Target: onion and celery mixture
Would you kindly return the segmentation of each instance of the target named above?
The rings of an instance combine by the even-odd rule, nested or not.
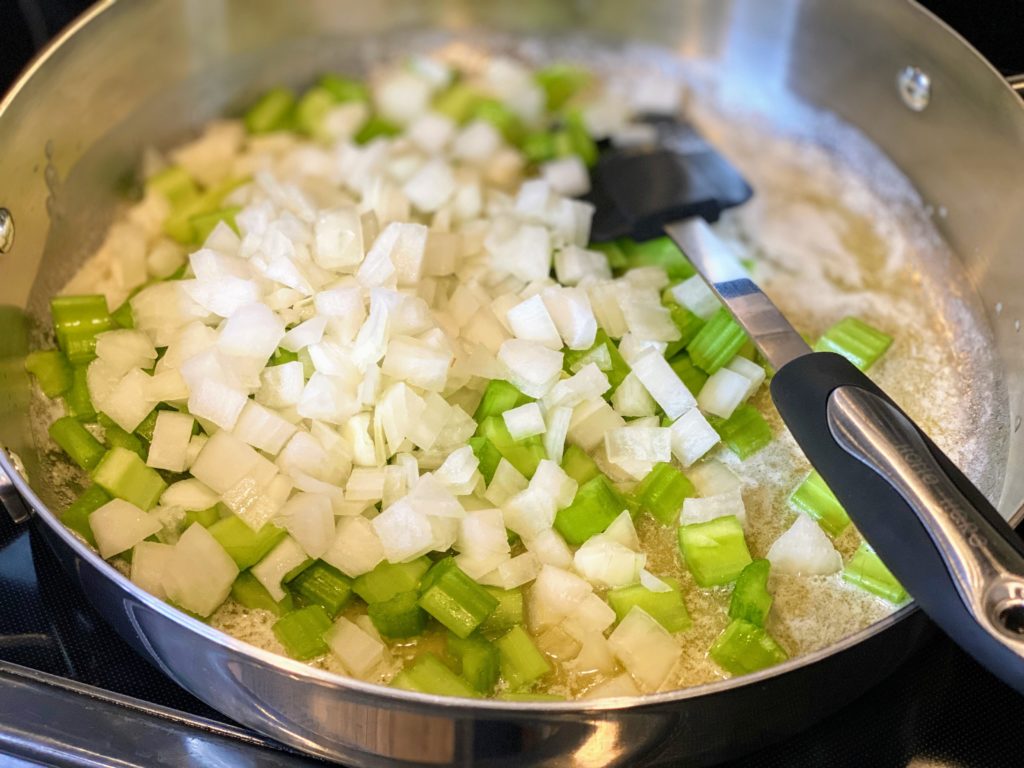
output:
[[[813,473],[791,490],[791,526],[763,552],[752,552],[740,477],[719,460],[729,452],[744,461],[774,440],[759,392],[768,374],[744,334],[669,241],[589,243],[591,207],[580,200],[602,139],[619,144],[647,141],[650,129],[633,115],[678,109],[677,85],[662,81],[638,85],[628,105],[587,71],[563,65],[535,71],[499,58],[470,73],[419,57],[378,73],[366,84],[329,74],[298,98],[285,88],[269,91],[238,121],[220,121],[161,161],[150,157],[144,196],[111,231],[105,244],[124,303],[109,306],[105,295],[63,295],[51,301],[56,348],[31,354],[26,363],[44,393],[65,406],[48,434],[90,478],[62,520],[144,589],[204,621],[238,610],[268,620],[283,652],[360,678],[427,693],[526,699],[634,694],[675,687],[683,652],[709,657],[719,677],[751,672],[786,660],[786,644],[773,635],[772,574],[841,574],[847,584],[898,604],[906,594],[864,544],[842,557],[832,542],[851,522],[821,479]],[[865,370],[888,349],[889,336],[848,316],[822,335],[816,347],[840,352]],[[695,648],[691,628],[697,620],[717,622],[714,641]]]

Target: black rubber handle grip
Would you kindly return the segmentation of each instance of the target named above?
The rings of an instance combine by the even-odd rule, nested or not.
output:
[[[1006,613],[1000,627],[995,627],[963,598],[963,578],[954,577],[952,570],[958,567],[955,557],[941,553],[933,531],[921,521],[919,505],[912,506],[895,483],[839,443],[830,423],[830,399],[834,418],[836,395],[853,392],[869,401],[884,400],[883,411],[895,411],[921,439],[896,446],[900,456],[925,467],[921,473],[936,473],[926,467],[937,467],[954,484],[960,504],[941,504],[928,512],[970,538],[971,531],[978,531],[971,545],[982,561],[992,553],[978,549],[997,551],[996,559],[1017,576],[1024,576],[1024,544],[983,495],[910,419],[869,379],[843,357],[830,353],[815,353],[794,359],[775,374],[770,386],[772,397],[783,419],[803,451],[843,505],[859,530],[921,607],[953,640],[1004,681],[1024,694],[1024,661],[1017,643],[1024,647],[1024,636],[1015,636],[1015,617]],[[911,451],[925,453],[924,457],[906,456]],[[1019,608],[1024,616],[1024,594]]]

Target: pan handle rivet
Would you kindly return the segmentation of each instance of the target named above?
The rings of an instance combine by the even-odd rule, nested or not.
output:
[[[0,207],[0,254],[6,253],[12,248],[14,240],[14,221],[8,209]]]
[[[917,66],[906,66],[898,73],[897,84],[900,95],[905,105],[914,112],[922,112],[930,103],[931,81],[930,76]]]

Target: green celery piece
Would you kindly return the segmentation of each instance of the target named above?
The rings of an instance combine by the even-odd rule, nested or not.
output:
[[[517,626],[495,641],[499,652],[501,675],[512,689],[521,689],[531,685],[552,671],[551,665],[539,650],[530,636],[521,626]]]
[[[676,283],[695,275],[696,271],[676,244],[666,236],[662,236],[641,242],[626,238],[620,239],[619,244],[626,260],[625,269],[647,266],[660,266],[665,270],[671,282]]]
[[[219,222],[224,222],[238,235],[239,231],[234,217],[242,210],[240,206],[231,206],[213,211],[194,215],[189,218],[189,223],[194,233],[194,239],[196,243],[204,242]]]
[[[52,317],[59,347],[65,354],[71,365],[84,365],[95,359],[95,338],[97,334],[115,328],[115,324],[109,312],[105,297],[101,295],[80,295],[76,296],[59,296],[52,299],[50,304]]]
[[[479,404],[473,415],[473,419],[478,423],[491,416],[497,416],[513,408],[530,402],[534,402],[534,398],[530,398],[506,380],[495,379],[489,381]]]
[[[232,515],[216,522],[209,527],[209,532],[232,558],[241,570],[247,569],[260,561],[288,534],[284,529],[270,523],[264,524],[258,532],[254,531],[239,517]]]
[[[589,133],[581,114],[576,110],[565,115],[563,128],[555,133],[556,156],[562,156],[577,155],[588,168],[596,164],[599,153],[597,145]]]
[[[69,390],[73,383],[73,369],[64,354],[59,350],[50,350],[34,351],[25,358],[25,369],[36,378],[44,394],[50,398],[56,398]]]
[[[476,635],[465,638],[461,638],[452,633],[448,633],[446,644],[448,655],[456,661],[456,671],[477,691],[482,694],[489,694],[497,682],[500,672],[499,654],[497,648],[485,639]]]
[[[530,163],[539,164],[555,158],[557,150],[555,134],[546,132],[531,132],[524,136],[520,144],[520,148],[523,154]]]
[[[850,519],[841,504],[828,487],[823,479],[816,471],[812,471],[790,496],[790,503],[817,521],[822,528],[833,537],[840,535],[850,524]]]
[[[187,510],[185,513],[185,530],[194,523],[198,523],[205,528],[209,528],[221,519],[217,505],[204,510]]]
[[[156,422],[160,411],[156,408],[148,414],[136,428],[135,434],[147,442],[151,442],[154,434]]]
[[[497,606],[480,626],[479,632],[490,640],[505,633],[514,626],[523,624],[525,620],[524,601],[523,593],[521,589],[504,590],[494,586],[484,586],[485,591],[497,600]]]
[[[92,403],[87,384],[87,365],[73,367],[72,376],[72,386],[64,395],[65,404],[68,415],[84,422],[94,422],[97,418],[97,413]]]
[[[705,522],[681,526],[678,533],[680,549],[687,567],[693,575],[697,584],[702,587],[719,586],[734,581],[752,560],[744,538],[742,527],[735,515],[728,515]]]
[[[664,355],[667,359],[671,359],[684,350],[687,346],[705,325],[705,321],[696,315],[687,308],[671,302],[668,306],[672,320],[681,334],[680,339],[668,343]]]
[[[592,355],[599,345],[604,345],[607,350],[611,364],[611,370],[604,370],[612,387],[603,395],[609,399],[614,392],[631,370],[615,344],[603,329],[598,329],[593,346],[586,350],[563,350],[563,369],[568,373],[573,373],[572,369],[576,364]]]
[[[551,65],[535,72],[534,77],[545,93],[547,110],[556,111],[562,108],[574,95],[588,86],[592,80],[592,76],[587,70],[574,66],[560,63]]]
[[[561,465],[562,470],[581,486],[602,473],[592,458],[582,449],[571,443],[565,448]]]
[[[335,74],[324,74],[318,82],[318,86],[328,91],[337,103],[342,103],[356,101],[369,102],[369,93],[365,84],[361,81]]]
[[[423,633],[427,622],[427,614],[418,604],[419,595],[416,590],[397,593],[386,601],[370,603],[366,609],[374,626],[382,636],[397,639],[413,637]]]
[[[760,627],[764,626],[773,601],[767,587],[770,568],[770,562],[765,559],[755,559],[743,569],[736,581],[729,605],[729,617],[733,619],[741,619]]]
[[[469,443],[475,455],[479,461],[479,469],[486,482],[490,484],[497,467],[502,457],[501,454],[487,438],[480,436],[476,436],[469,439]]]
[[[521,141],[525,133],[524,127],[519,117],[507,106],[502,102],[496,99],[486,98],[481,98],[473,106],[470,119],[482,120],[491,123],[502,135],[509,144],[516,145]]]
[[[507,460],[522,474],[529,479],[533,476],[540,461],[546,458],[546,453],[541,436],[537,435],[517,441],[513,440],[509,432],[502,416],[489,416],[478,424],[477,435],[487,438],[503,457]]]
[[[60,517],[63,524],[77,533],[91,545],[96,547],[96,543],[88,519],[91,513],[111,500],[111,496],[98,486],[92,485],[84,490],[79,496],[63,513]]]
[[[280,617],[294,610],[294,601],[292,595],[286,590],[285,597],[279,601],[275,600],[261,583],[248,571],[243,571],[236,579],[231,588],[231,597],[245,608],[266,610]]]
[[[709,651],[710,657],[720,666],[732,675],[748,674],[778,664],[788,659],[787,653],[763,628],[741,619],[734,619],[716,640]]]
[[[297,353],[278,347],[272,355],[267,364],[268,367],[275,366],[297,361],[299,358]]]
[[[148,179],[145,184],[146,188],[159,193],[169,202],[172,208],[176,208],[193,200],[199,195],[199,189],[194,179],[181,166],[170,166],[155,174]]]
[[[353,594],[352,587],[352,580],[336,568],[321,560],[316,561],[290,581],[290,588],[309,604],[320,604],[332,618],[336,617],[350,600]]]
[[[854,317],[845,317],[827,330],[813,346],[815,351],[833,352],[842,355],[862,371],[866,371],[882,356],[892,343],[892,337]]]
[[[450,118],[455,122],[460,124],[468,121],[473,114],[478,104],[484,97],[477,91],[467,84],[457,82],[442,90],[434,97],[432,105],[433,110]]]
[[[394,136],[401,132],[400,127],[378,116],[373,115],[367,120],[356,134],[354,138],[355,142],[360,145],[366,144],[378,137],[387,137]]]
[[[138,455],[127,449],[120,447],[113,447],[105,454],[92,472],[93,481],[113,496],[129,502],[146,511],[154,507],[167,486],[158,472],[147,466]]]
[[[770,426],[758,410],[750,404],[744,404],[737,407],[729,418],[710,417],[709,422],[719,434],[723,442],[742,460],[752,455],[769,444],[773,437]]]
[[[145,446],[138,435],[125,431],[105,414],[99,412],[97,420],[104,430],[104,440],[109,447],[120,447],[130,450],[145,460],[147,454]]]
[[[629,261],[622,247],[620,239],[615,241],[599,242],[593,242],[588,245],[588,249],[599,251],[605,254],[610,267],[613,271],[620,271],[626,269],[629,265]]]
[[[297,130],[308,136],[319,137],[322,132],[323,123],[328,113],[337,104],[337,100],[332,92],[323,86],[314,86],[306,91],[299,100],[295,110],[294,122]]]
[[[399,593],[417,590],[423,577],[431,567],[431,561],[425,555],[410,562],[396,564],[382,562],[371,571],[355,578],[352,584],[353,592],[369,604],[383,602],[390,599]]]
[[[627,506],[626,501],[604,475],[599,475],[579,487],[572,503],[568,506],[557,512],[554,523],[555,528],[570,545],[579,546],[592,536],[602,533]]]
[[[286,584],[292,582],[312,566],[315,561],[311,558],[307,558],[282,576],[282,583]]]
[[[566,697],[558,694],[531,692],[513,692],[508,691],[497,694],[496,699],[505,701],[514,702],[559,702],[566,701]]]
[[[640,509],[647,512],[664,525],[677,524],[684,500],[695,495],[695,488],[686,476],[670,463],[658,463],[652,469],[634,489],[633,496],[639,501]]]
[[[895,604],[901,603],[908,598],[907,592],[892,574],[875,552],[865,542],[863,542],[847,564],[843,572],[843,577],[846,581],[887,600]]]
[[[656,620],[668,631],[673,633],[686,630],[693,624],[676,581],[665,579],[674,589],[666,592],[654,592],[639,584],[612,589],[606,594],[607,601],[615,612],[617,618],[620,622],[634,606],[638,606]]]
[[[462,571],[455,563],[454,558],[448,557],[434,564],[423,579],[419,603],[423,609],[460,638],[465,638],[475,631],[496,608],[499,602],[485,589]]]
[[[125,329],[132,329],[135,327],[133,314],[130,303],[127,299],[116,309],[110,315],[118,327]]]
[[[696,396],[707,381],[709,377],[705,372],[695,366],[689,355],[685,353],[682,353],[670,361],[670,366],[691,393]]]
[[[324,633],[333,625],[331,619],[322,607],[314,604],[289,612],[277,620],[272,627],[273,633],[284,647],[289,656],[298,660],[308,660],[328,652],[328,647],[323,638]]]
[[[66,416],[58,419],[50,425],[48,432],[51,438],[81,469],[93,470],[103,457],[106,451],[102,444],[75,418]]]
[[[391,682],[392,687],[421,693],[469,698],[475,698],[480,696],[468,682],[452,671],[433,654],[427,653],[419,657],[414,664],[398,674]]]
[[[261,134],[285,129],[289,127],[295,107],[296,101],[294,94],[285,87],[276,87],[266,92],[244,115],[243,121],[247,130],[250,134]]]
[[[688,345],[687,350],[694,364],[708,374],[712,374],[721,368],[733,358],[747,340],[746,334],[736,322],[727,309],[722,307],[712,316]]]
[[[164,221],[164,233],[184,245],[196,245],[201,242],[196,227],[196,222],[205,228],[207,221],[202,216],[220,213],[225,199],[231,192],[249,180],[245,178],[227,180],[209,188],[197,198],[179,208],[172,210],[171,215]],[[215,220],[209,230],[216,224]]]

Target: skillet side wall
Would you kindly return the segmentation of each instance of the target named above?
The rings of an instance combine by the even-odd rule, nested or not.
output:
[[[0,107],[0,205],[11,209],[17,225],[15,248],[1,259],[0,301],[41,318],[48,298],[94,249],[117,208],[116,181],[136,165],[144,143],[168,145],[218,114],[234,111],[262,89],[277,82],[301,84],[320,69],[362,69],[369,36],[439,27],[473,38],[472,28],[539,35],[644,40],[668,46],[685,58],[714,59],[726,74],[768,100],[784,91],[831,110],[864,130],[904,171],[926,199],[950,210],[938,228],[965,261],[988,309],[1003,301],[1003,313],[991,315],[1015,419],[1024,361],[1013,321],[1024,314],[1021,269],[1016,243],[1024,242],[1018,179],[1024,178],[1024,118],[1014,95],[978,57],[912,4],[896,0],[647,1],[439,3],[397,0],[376,4],[311,0],[288,5],[270,0],[122,0],[101,4],[91,22],[60,45]],[[34,487],[14,480],[32,505],[49,543],[98,608],[133,646],[199,697],[241,722],[296,747],[356,765],[637,765],[648,762],[701,765],[738,755],[807,726],[873,685],[909,655],[928,626],[919,612],[907,609],[862,634],[859,643],[791,663],[758,678],[656,697],[644,703],[613,701],[588,710],[580,706],[465,706],[342,683],[217,635],[135,589],[69,535],[46,507],[61,500],[55,488],[47,487],[26,419],[27,381],[14,364],[0,371],[0,443],[19,454]],[[906,63],[928,68],[933,80],[933,104],[922,114],[910,113],[898,99],[894,77]],[[1024,473],[1010,471],[999,506],[1004,515],[1016,510],[1024,493]],[[1007,429],[1010,468],[1021,464],[1021,435]]]

